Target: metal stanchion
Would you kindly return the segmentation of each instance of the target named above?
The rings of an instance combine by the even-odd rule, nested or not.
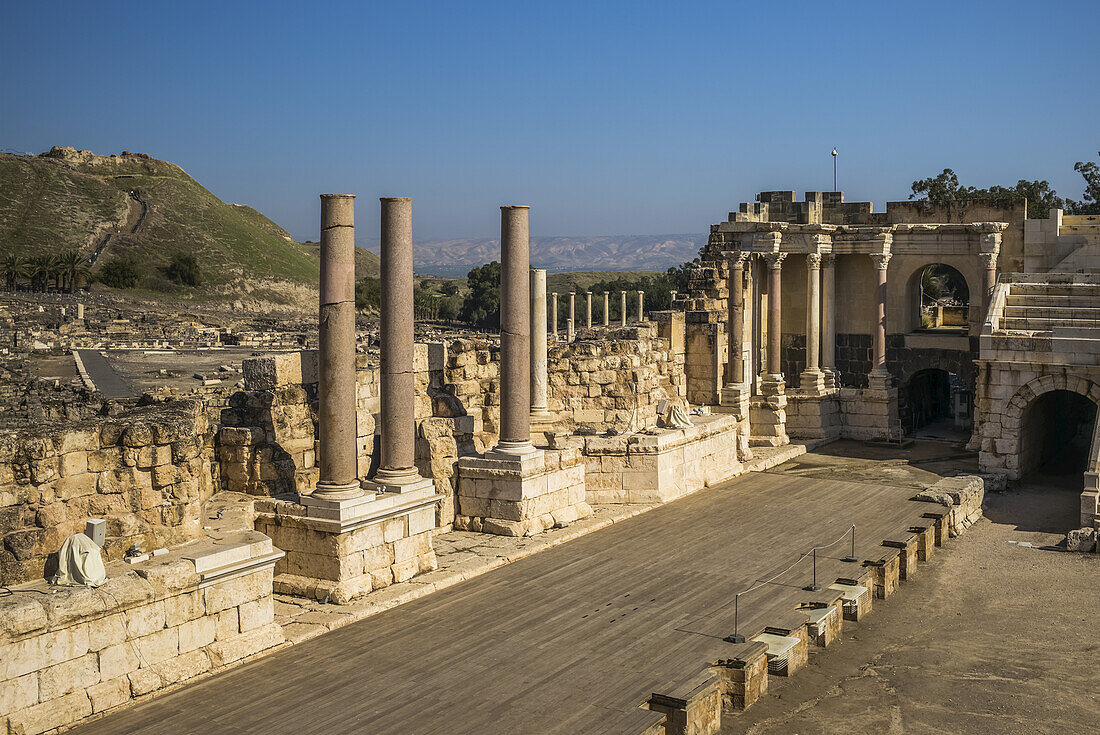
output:
[[[739,621],[738,608],[739,599],[742,593],[737,593],[735,596],[734,632],[730,635],[726,636],[724,640],[731,643],[743,643],[747,640],[744,635],[739,634]]]
[[[850,563],[854,563],[858,561],[855,551],[855,540],[856,526],[854,523],[851,528],[851,551],[849,556],[842,558],[842,561]]]
[[[805,587],[802,589],[815,592],[821,590],[821,586],[817,583],[816,564],[816,547],[812,549],[813,569],[813,579],[812,584]]]

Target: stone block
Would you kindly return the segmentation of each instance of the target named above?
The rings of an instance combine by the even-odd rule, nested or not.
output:
[[[109,710],[122,704],[130,699],[130,683],[126,676],[103,681],[88,688],[87,692],[92,708],[92,713],[97,714]]]
[[[215,618],[211,616],[203,616],[183,623],[178,626],[179,648],[179,654],[185,654],[208,645],[216,640],[216,627]]]
[[[243,603],[239,606],[240,631],[245,632],[268,625],[273,622],[273,602],[271,596]]]
[[[21,735],[37,735],[77,721],[92,714],[92,707],[88,695],[82,690],[23,710],[9,715],[9,731]]]
[[[179,655],[179,628],[171,628],[158,631],[139,638],[134,641],[143,665],[152,665]]]
[[[0,682],[0,713],[7,714],[33,706],[39,702],[38,675],[35,671],[23,676]]]
[[[64,662],[39,671],[39,699],[44,702],[59,698],[74,691],[83,690],[100,681],[100,672],[97,653],[89,653],[79,658]]]
[[[274,623],[242,633],[237,636],[223,640],[219,640],[212,644],[208,648],[211,664],[215,668],[223,666],[272,647],[283,643],[282,629],[277,625]]]
[[[100,674],[103,679],[112,679],[126,675],[138,669],[141,661],[134,643],[130,642],[126,642],[105,648],[98,653]]]

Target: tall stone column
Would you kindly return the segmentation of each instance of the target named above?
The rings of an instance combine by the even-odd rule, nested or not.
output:
[[[675,290],[670,290],[670,305],[674,305],[677,295],[678,292]]]
[[[890,375],[886,367],[886,318],[887,272],[888,264],[891,257],[891,253],[870,254],[875,267],[876,275],[876,289],[875,293],[876,313],[876,319],[873,337],[873,365],[868,377],[872,388],[883,389],[889,386]]]
[[[605,328],[609,326],[609,292],[604,291],[603,297],[602,324]]]
[[[501,211],[501,381],[500,438],[493,451],[497,454],[512,455],[523,455],[534,451],[530,436],[530,308],[529,243],[529,206],[503,206]]]
[[[835,350],[836,346],[835,317],[835,264],[836,256],[825,253],[822,257],[822,298],[823,318],[822,341],[822,365],[826,380],[827,387],[832,389],[839,387],[839,377],[836,370]]]
[[[592,329],[592,291],[586,291],[586,329]]]
[[[644,291],[638,289],[637,294],[638,322],[641,323],[644,319]]]
[[[621,292],[621,327],[625,327],[627,323],[627,301],[626,297],[627,293],[625,290]]]
[[[731,252],[726,254],[729,261],[729,291],[727,316],[728,324],[728,370],[720,401],[723,406],[733,406],[739,408],[742,416],[747,408],[747,401],[749,394],[746,383],[746,367],[744,359],[744,306],[745,302],[744,287],[744,269],[750,253],[740,252]]]
[[[548,406],[548,377],[546,291],[546,270],[533,268],[530,272],[530,289],[531,321],[530,325],[531,341],[531,413],[533,419],[544,418],[549,415]]]
[[[809,253],[807,257],[806,351],[806,366],[800,377],[800,387],[803,392],[820,395],[825,391],[825,376],[820,367],[821,319],[821,267],[822,257],[820,253]]]
[[[996,285],[997,277],[997,262],[998,254],[995,252],[981,254],[985,266],[983,290],[984,294],[983,312],[982,316],[984,319],[984,312],[989,303]]]
[[[569,297],[569,314],[568,319],[571,326],[569,331],[570,335],[570,340],[572,340],[573,335],[573,331],[576,327],[575,304],[575,292],[570,292]]]
[[[354,243],[354,195],[321,195],[321,218],[318,399],[319,479],[311,498],[315,502],[338,502],[363,495],[358,476],[357,447],[355,356]]]
[[[767,379],[772,382],[783,382],[781,351],[781,264],[787,253],[769,253],[764,256],[769,271],[768,315],[767,375]]]
[[[380,405],[381,451],[379,468],[372,480],[383,491],[399,491],[422,480],[415,465],[415,382],[414,351],[412,202],[408,197],[381,197],[381,236]]]
[[[552,310],[551,321],[552,329],[551,333],[554,340],[556,341],[558,337],[558,293],[556,292],[551,293],[552,299],[551,312]]]

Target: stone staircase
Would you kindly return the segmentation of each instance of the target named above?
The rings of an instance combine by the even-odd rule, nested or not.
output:
[[[1058,331],[1060,336],[1090,338],[1100,337],[1100,283],[1075,283],[1013,283],[1005,298],[1004,310],[1000,322],[1000,329],[1014,331]]]

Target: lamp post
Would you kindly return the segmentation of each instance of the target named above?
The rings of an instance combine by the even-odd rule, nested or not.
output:
[[[833,158],[834,164],[834,187],[833,192],[835,193],[837,190],[837,161],[838,151],[836,147],[834,147],[831,154]]]

